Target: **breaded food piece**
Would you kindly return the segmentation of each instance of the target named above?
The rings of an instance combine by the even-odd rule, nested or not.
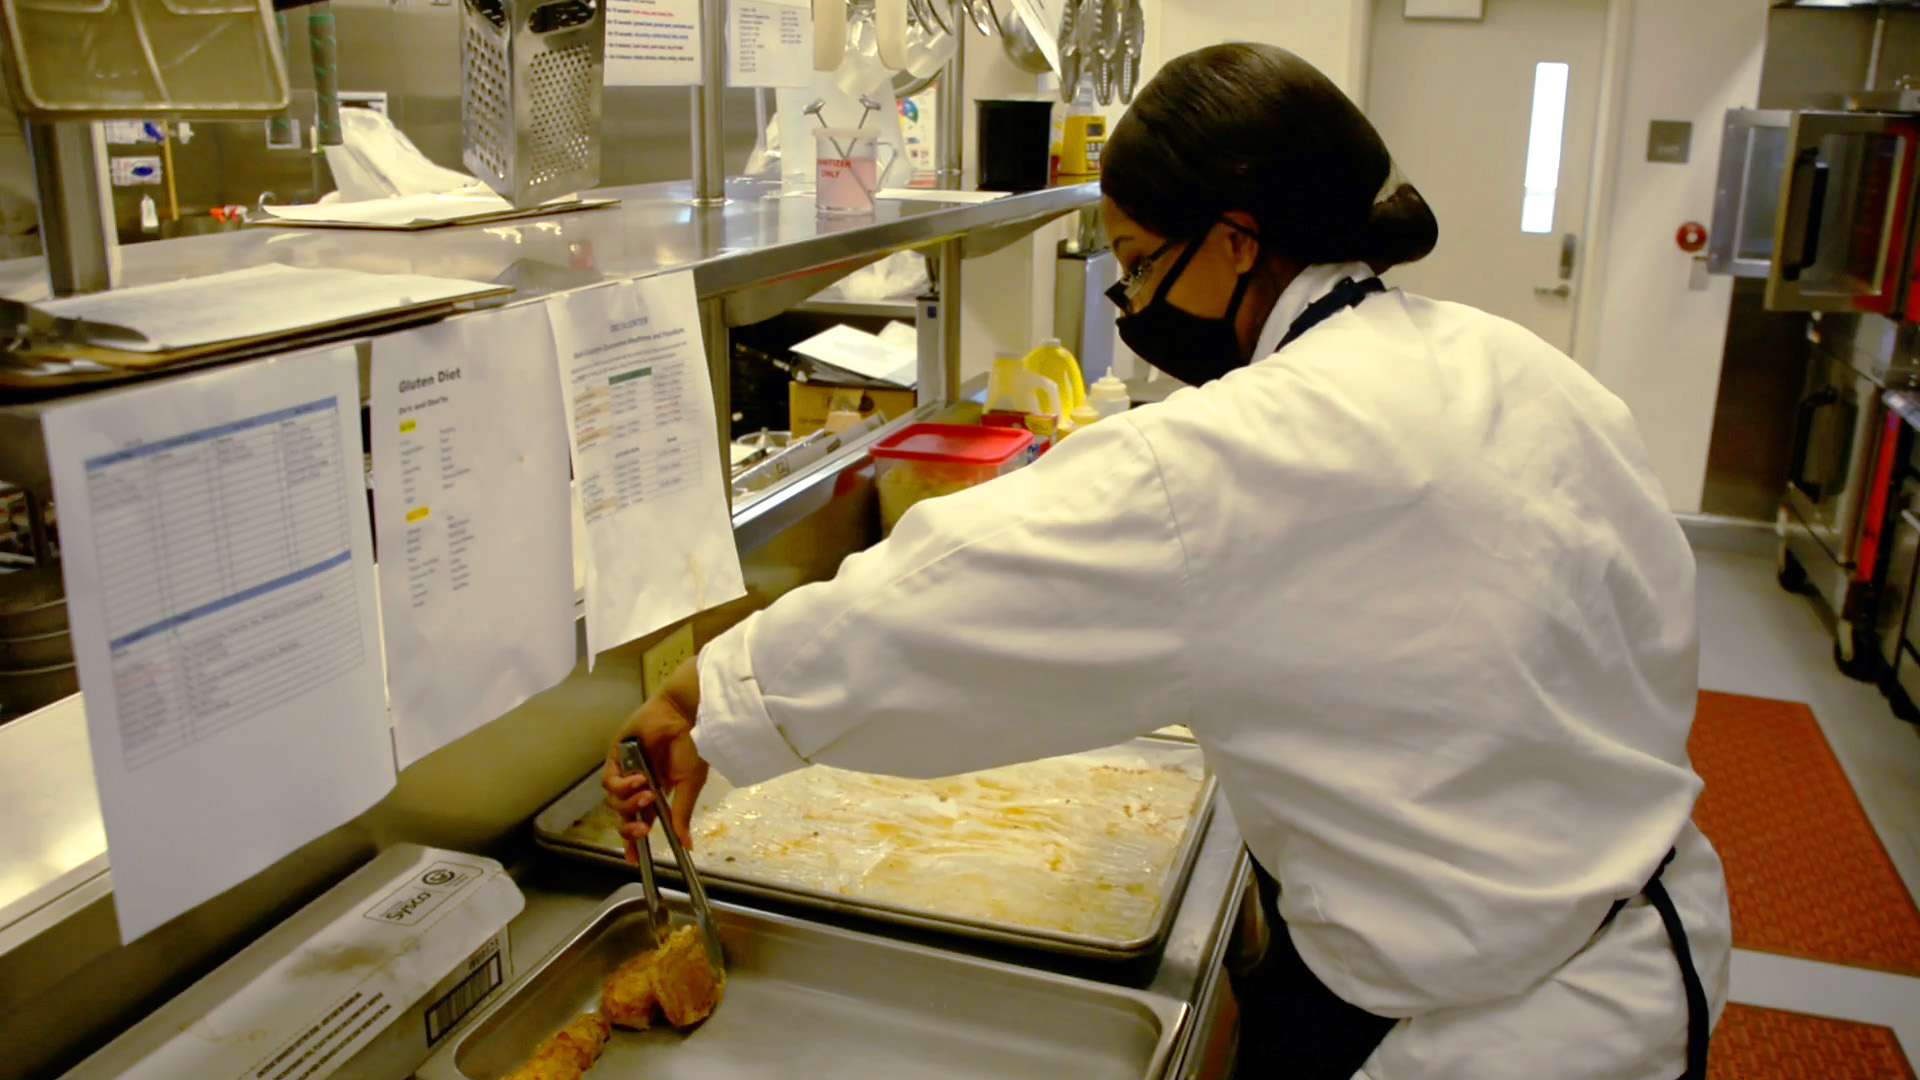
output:
[[[609,976],[603,987],[601,1011],[613,1025],[641,1030],[649,1027],[656,1009],[675,1027],[689,1027],[707,1018],[717,1006],[723,994],[723,980],[709,965],[698,929],[683,925],[660,947],[634,957]]]
[[[658,1000],[653,983],[653,967],[662,950],[650,949],[626,961],[603,984],[600,1011],[613,1025],[643,1031],[651,1026],[652,1017],[658,1006]]]
[[[723,993],[723,979],[710,966],[699,930],[692,926],[683,926],[669,938],[653,968],[654,991],[662,1012],[670,1024],[682,1028],[691,1026],[707,1018],[719,1004]]]
[[[542,1042],[531,1058],[502,1080],[578,1080],[600,1057],[610,1033],[608,1021],[596,1012],[578,1015],[562,1029]]]

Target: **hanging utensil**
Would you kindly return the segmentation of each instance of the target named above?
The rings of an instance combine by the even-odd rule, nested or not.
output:
[[[1080,14],[1080,0],[1065,0],[1058,37],[1060,93],[1062,102],[1072,103],[1077,96],[1081,79],[1081,57],[1078,30]]]
[[[1137,90],[1144,47],[1144,15],[1140,0],[1129,0],[1123,21],[1123,54],[1118,86],[1120,101],[1124,104],[1130,104]]]
[[[1101,19],[1096,29],[1096,44],[1098,51],[1107,56],[1120,56],[1123,49],[1125,12],[1128,6],[1128,0],[1088,0],[1102,7]]]
[[[1076,17],[1076,35],[1079,53],[1083,67],[1094,57],[1099,37],[1100,19],[1102,11],[1102,0],[1075,0],[1080,10]]]
[[[1096,103],[1103,107],[1111,104],[1119,72],[1122,46],[1123,17],[1125,0],[1086,0],[1098,14],[1096,21],[1088,28],[1092,42],[1092,54],[1089,63]]]
[[[1003,26],[991,0],[971,0],[966,6],[970,18],[977,30],[984,36],[992,36],[1005,33]]]
[[[690,900],[695,921],[700,931],[708,962],[717,979],[724,973],[724,956],[710,905],[692,859],[671,823],[665,789],[660,786],[639,739],[630,736],[620,741],[618,752],[622,770],[642,772],[655,796],[655,823],[662,828],[677,865]],[[643,867],[643,890],[648,890],[648,902],[654,905],[658,897],[650,889],[650,852],[642,851],[639,861]],[[665,912],[661,906],[656,918],[656,935],[660,929],[657,921]],[[664,935],[657,940],[664,943]]]
[[[942,33],[951,34],[954,28],[950,25],[940,9],[944,5],[952,0],[918,0],[921,7],[928,21],[939,27]]]
[[[1045,74],[1054,71],[1053,67],[1028,28],[1022,16],[1016,10],[1002,25],[1001,47],[1009,59],[1019,70],[1032,74]]]
[[[847,0],[811,0],[814,47],[814,70],[821,72],[831,72],[837,69],[845,56],[847,39]]]
[[[876,0],[873,14],[877,53],[881,63],[891,72],[905,71],[908,65],[907,44],[907,0]]]

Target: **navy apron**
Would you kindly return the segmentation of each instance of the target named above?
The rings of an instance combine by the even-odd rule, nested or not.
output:
[[[1241,1012],[1236,1080],[1350,1080],[1399,1020],[1373,1014],[1341,999],[1313,974],[1295,948],[1278,910],[1279,884],[1255,859],[1253,868],[1260,905],[1272,934],[1265,955],[1247,972],[1229,975]],[[1704,989],[1693,964],[1683,924],[1659,876],[1675,854],[1671,849],[1642,892],[1659,913],[1680,968],[1688,1007],[1687,1067],[1680,1080],[1706,1080],[1709,1009]],[[1378,277],[1359,282],[1346,278],[1294,320],[1280,344],[1282,348],[1326,319],[1386,288]],[[1607,927],[1628,901],[1615,902],[1599,929]]]

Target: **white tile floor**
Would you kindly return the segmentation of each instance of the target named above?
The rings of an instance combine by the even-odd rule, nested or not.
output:
[[[1806,702],[1812,709],[1910,891],[1920,896],[1920,729],[1896,719],[1875,687],[1842,677],[1831,663],[1832,640],[1811,601],[1779,590],[1769,559],[1703,550],[1698,555],[1701,652],[1700,686],[1705,689]],[[1911,1060],[1920,1064],[1920,980],[1739,950],[1732,964],[1732,998],[1741,1002],[1888,1025],[1895,1030]]]

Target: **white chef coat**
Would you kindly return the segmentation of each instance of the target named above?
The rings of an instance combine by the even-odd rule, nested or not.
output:
[[[1341,278],[1371,276],[1358,265],[1310,267],[1282,293],[1250,367],[1081,431],[1024,471],[913,508],[886,542],[848,559],[833,580],[799,589],[712,643],[700,658],[702,702],[694,734],[703,755],[735,784],[751,784],[812,762],[908,776],[937,776],[1108,745],[1173,722],[1192,726],[1252,853],[1282,884],[1280,911],[1302,959],[1341,998],[1377,1014],[1402,1019],[1361,1070],[1368,1080],[1673,1080],[1683,1072],[1687,1013],[1677,964],[1656,912],[1638,893],[1672,846],[1679,854],[1665,874],[1716,1017],[1724,1001],[1730,928],[1720,861],[1688,819],[1700,785],[1685,752],[1697,685],[1694,564],[1625,405],[1568,358],[1519,326],[1460,305],[1389,291],[1330,318],[1274,356],[1268,354],[1298,314]],[[1603,931],[1611,902],[1636,897]]]

